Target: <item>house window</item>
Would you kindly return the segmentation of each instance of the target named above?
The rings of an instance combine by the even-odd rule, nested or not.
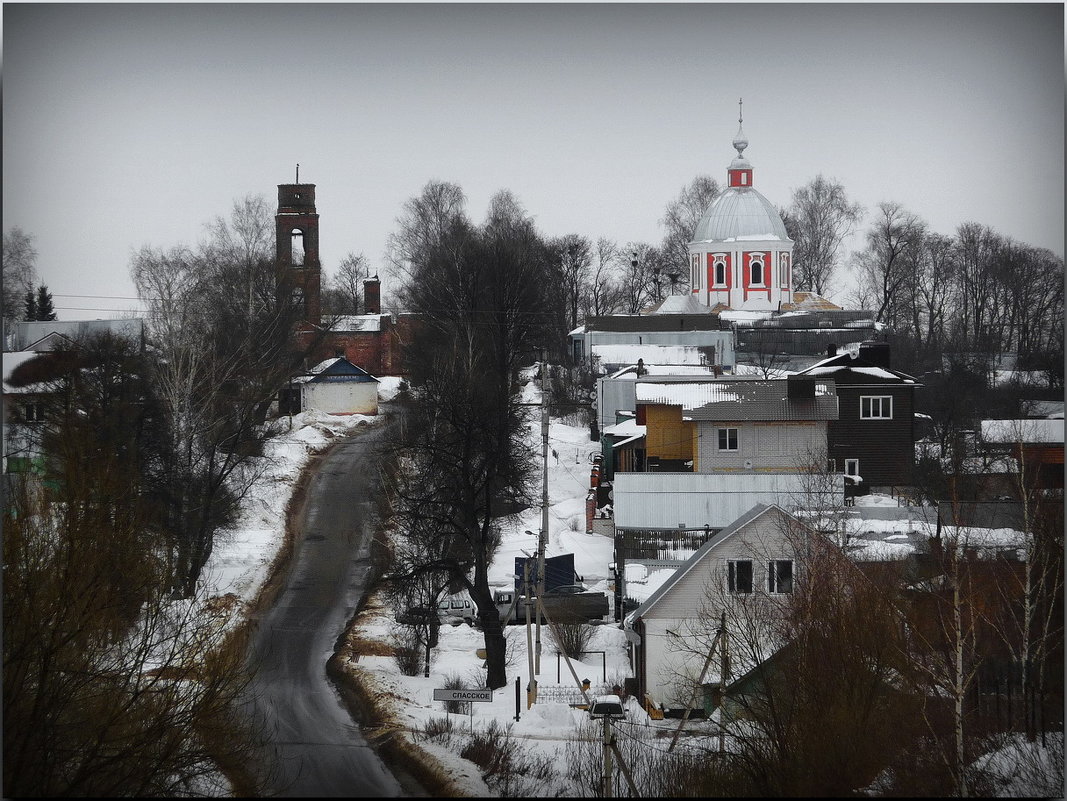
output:
[[[700,258],[699,254],[693,254],[691,259],[692,265],[692,277],[691,281],[693,289],[700,289],[701,285],[701,281]]]
[[[860,419],[892,419],[892,396],[860,396]]]
[[[29,402],[22,405],[22,419],[26,422],[44,422],[44,404],[39,402]]]
[[[784,594],[792,592],[793,580],[793,564],[792,560],[771,560],[768,564],[768,591],[772,594]]]
[[[729,428],[722,428],[718,429],[718,451],[738,451],[738,429],[733,427]]]
[[[728,589],[730,593],[739,593],[747,594],[752,592],[752,577],[753,573],[751,560],[730,560],[728,563]]]
[[[845,465],[844,472],[846,475],[855,476],[859,475],[859,459],[845,459]]]

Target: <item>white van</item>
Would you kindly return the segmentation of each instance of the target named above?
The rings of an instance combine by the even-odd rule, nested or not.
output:
[[[438,605],[438,616],[441,623],[455,625],[463,623],[473,626],[477,615],[476,607],[466,591],[442,597]]]

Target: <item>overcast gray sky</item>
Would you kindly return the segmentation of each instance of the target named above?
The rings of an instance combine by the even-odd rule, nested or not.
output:
[[[493,192],[511,189],[547,236],[567,234],[659,243],[664,206],[698,173],[725,180],[741,97],[756,188],[782,208],[794,190],[821,173],[842,182],[851,198],[871,211],[881,201],[897,201],[946,235],[965,220],[983,223],[1021,242],[1064,253],[1064,37],[1062,4],[472,4],[3,4],[3,226],[19,226],[37,238],[39,278],[51,288],[61,319],[106,317],[136,306],[127,267],[140,245],[196,244],[211,217],[228,214],[234,199],[254,192],[276,203],[276,184],[292,182],[298,161],[301,181],[316,184],[323,266],[330,273],[347,252],[363,252],[384,277],[384,246],[403,204],[433,178],[454,182],[466,192],[471,216],[480,222]]]

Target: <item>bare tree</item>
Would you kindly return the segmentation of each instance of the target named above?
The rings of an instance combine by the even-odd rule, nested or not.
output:
[[[339,315],[355,315],[364,312],[364,281],[370,277],[369,263],[363,253],[357,254],[349,252],[340,262],[334,277],[323,291],[323,306],[329,313]]]
[[[563,300],[566,311],[566,323],[568,330],[572,330],[578,325],[581,296],[588,280],[593,261],[591,242],[585,237],[575,234],[569,234],[553,240],[549,246],[559,254],[560,285],[563,291]]]
[[[659,222],[666,229],[660,249],[662,256],[662,268],[666,277],[672,274],[679,276],[675,283],[684,287],[688,285],[690,269],[690,259],[689,246],[697,226],[708,208],[720,192],[719,183],[709,175],[700,174],[694,177],[692,181],[681,189],[678,196],[666,205],[664,216]]]
[[[166,250],[144,247],[133,258],[130,271],[139,294],[150,313],[146,335],[161,356],[155,363],[154,381],[167,412],[169,493],[167,506],[174,550],[173,576],[175,593],[186,597],[193,592],[201,569],[210,555],[215,531],[227,524],[255,477],[243,471],[268,432],[261,426],[269,408],[303,354],[294,351],[290,336],[297,314],[290,297],[276,294],[273,263],[264,259],[264,206],[247,198],[236,204],[230,226],[216,219],[213,238],[195,251],[182,245]]]
[[[859,280],[866,286],[876,310],[876,319],[896,328],[909,320],[916,264],[925,232],[925,222],[893,201],[879,204],[875,219],[867,233],[867,248],[858,255]]]
[[[208,239],[200,248],[207,264],[216,271],[233,272],[241,285],[236,297],[246,304],[247,314],[251,315],[254,308],[266,305],[272,296],[273,280],[271,270],[275,245],[275,225],[272,211],[265,196],[249,194],[234,201],[229,219],[217,215],[206,227]]]
[[[389,236],[387,247],[389,261],[401,280],[409,279],[415,270],[419,269],[425,260],[441,242],[448,238],[455,222],[466,219],[466,197],[458,185],[433,179],[426,184],[419,195],[406,201],[402,213],[397,220],[398,230]]]
[[[162,463],[165,447],[163,410],[156,399],[146,359],[135,342],[106,336],[80,342],[74,351],[56,353],[52,398],[45,415],[48,481],[27,475],[8,483],[4,517],[4,796],[153,796],[198,795],[210,790],[220,768],[244,771],[255,741],[239,707],[247,682],[243,650],[226,643],[226,610],[207,613],[200,597],[172,602]]]
[[[864,211],[860,204],[850,202],[842,185],[834,179],[828,179],[820,174],[806,185],[794,190],[788,216],[793,228],[790,232],[795,241],[794,250],[794,288],[822,294],[831,285],[838,261],[838,252],[842,242],[862,219]]]
[[[950,238],[931,232],[924,239],[918,256],[915,287],[915,298],[912,307],[912,332],[916,339],[916,346],[919,351],[933,351],[938,354],[945,343],[948,313],[956,269],[953,244]]]
[[[32,292],[37,278],[36,271],[37,250],[34,245],[34,237],[16,225],[3,234],[2,270],[2,303],[3,331],[5,338],[13,329],[14,323],[22,318],[22,302],[27,292]]]
[[[984,343],[989,332],[988,328],[990,305],[994,295],[993,266],[996,252],[1001,246],[1000,237],[991,228],[972,222],[959,225],[955,236],[959,286],[959,335],[965,340],[972,343]]]
[[[648,304],[662,299],[662,284],[661,277],[664,273],[664,259],[661,250],[652,245],[642,242],[629,242],[619,250],[617,259],[621,262],[623,307],[624,313],[637,314]]]
[[[583,290],[581,302],[584,317],[614,314],[622,309],[623,303],[621,286],[617,277],[618,269],[618,246],[612,241],[602,237],[596,241],[594,260],[586,284]]]
[[[476,228],[460,215],[451,220],[428,249],[409,262],[410,277],[401,294],[406,307],[420,314],[420,325],[407,352],[415,403],[399,446],[403,468],[393,489],[400,540],[392,573],[395,581],[411,582],[430,574],[467,589],[478,609],[487,653],[487,684],[494,688],[504,686],[506,653],[503,630],[488,581],[488,568],[500,537],[493,520],[526,496],[531,471],[523,439],[523,414],[516,395],[518,370],[551,333],[533,310],[541,307],[553,256],[514,197],[504,191],[493,196],[485,224]]]

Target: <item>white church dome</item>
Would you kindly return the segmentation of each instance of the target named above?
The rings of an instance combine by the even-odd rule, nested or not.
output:
[[[780,215],[771,202],[756,190],[750,187],[732,187],[725,190],[713,200],[694,230],[693,242],[718,242],[768,240],[790,241]]]

